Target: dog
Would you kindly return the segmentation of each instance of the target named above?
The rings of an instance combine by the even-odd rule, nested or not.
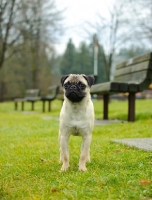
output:
[[[61,109],[60,116],[59,136],[60,152],[60,162],[62,162],[61,172],[62,171],[66,171],[69,167],[69,155],[68,142],[70,135],[79,136],[83,137],[82,138],[82,142],[81,151],[79,162],[79,171],[85,171],[87,170],[86,166],[86,162],[90,162],[90,147],[92,135],[92,131],[94,126],[94,108],[93,104],[91,100],[90,89],[94,82],[94,77],[92,76],[88,76],[81,74],[82,75],[76,74],[71,74],[69,75],[63,76],[61,79],[61,83],[63,87],[64,95],[64,100],[63,105]]]

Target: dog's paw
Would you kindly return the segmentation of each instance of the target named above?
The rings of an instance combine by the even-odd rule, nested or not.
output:
[[[79,167],[79,171],[83,171],[83,172],[87,171],[87,169],[85,165],[84,166],[80,165]]]
[[[69,166],[69,164],[63,164],[61,168],[62,173],[63,172],[68,170]]]

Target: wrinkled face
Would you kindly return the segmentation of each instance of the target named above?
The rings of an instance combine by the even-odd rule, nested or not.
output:
[[[65,90],[65,96],[72,102],[79,102],[86,96],[88,91],[89,91],[88,89],[89,87],[87,77],[89,77],[84,75],[70,74],[71,75],[62,77],[61,82]],[[93,76],[92,79],[94,79]]]
[[[86,94],[85,90],[87,85],[87,82],[82,76],[78,75],[70,75],[65,81],[63,85],[63,86],[65,90],[65,95],[70,101],[75,102],[79,102],[84,98]]]

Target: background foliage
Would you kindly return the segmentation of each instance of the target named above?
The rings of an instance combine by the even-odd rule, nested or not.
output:
[[[79,44],[75,44],[72,40],[72,35],[67,44],[65,50],[62,55],[59,55],[55,48],[55,43],[62,40],[62,36],[69,29],[64,26],[64,14],[66,11],[59,10],[56,6],[56,0],[30,0],[26,1],[22,0],[0,0],[0,101],[23,96],[26,89],[35,88],[39,88],[42,95],[46,94],[48,86],[60,83],[60,76],[71,73],[78,73],[93,74],[94,72],[93,68],[94,50],[93,35],[96,34],[98,38],[98,45],[99,49],[98,56],[98,82],[103,82],[112,79],[114,71],[114,67],[117,63],[152,50],[152,27],[151,14],[151,0],[140,0],[136,1],[128,0],[115,0],[111,7],[108,8],[108,14],[107,19],[103,17],[102,12],[98,14],[93,23],[85,22],[83,27],[81,29],[82,35],[82,42]]]

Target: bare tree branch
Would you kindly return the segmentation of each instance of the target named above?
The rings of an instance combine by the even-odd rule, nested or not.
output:
[[[148,19],[148,14],[150,13],[149,9],[151,8],[152,10],[152,4],[150,4],[151,0],[147,0],[146,5],[144,5],[145,1],[146,0],[135,0],[135,4],[133,0],[116,0],[114,4],[109,8],[108,9],[109,16],[106,18],[102,16],[102,13],[99,13],[97,17],[98,17],[95,23],[91,23],[87,22],[86,24],[85,31],[87,28],[87,32],[91,32],[92,30],[97,33],[99,40],[100,43],[103,47],[104,54],[103,57],[106,58],[106,67],[109,72],[110,72],[114,62],[114,56],[119,49],[127,45],[131,45],[132,42],[134,42],[134,45],[140,42],[140,43],[145,42],[145,38],[146,39],[148,44],[148,37],[151,41],[152,39],[152,20],[150,20],[152,16],[150,18],[150,15]],[[141,13],[141,10],[137,10],[142,7],[144,6],[146,7],[144,13]],[[137,8],[132,6],[136,5],[138,9],[134,9]],[[110,78],[110,73],[109,75],[109,80]],[[151,15],[152,15],[152,11],[151,10]],[[138,3],[140,4],[138,7]],[[151,43],[152,45],[152,40]],[[91,27],[91,31],[90,30]]]
[[[10,10],[9,7],[7,11],[6,9],[9,5],[9,3],[7,1],[3,4],[1,6],[2,10],[1,11],[1,22],[0,20],[1,26],[1,32],[0,41],[1,39],[0,44],[1,44],[0,47],[0,68],[1,70],[4,61],[7,48],[8,39],[10,31],[12,24],[12,17],[14,13],[14,9],[15,3],[16,0],[12,0],[10,6]],[[3,37],[3,32],[2,27],[3,19],[5,12],[9,14],[8,20],[4,27],[5,31],[4,35]]]

